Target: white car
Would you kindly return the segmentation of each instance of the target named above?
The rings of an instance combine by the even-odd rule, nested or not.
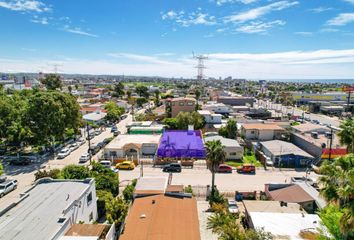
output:
[[[228,203],[228,211],[233,214],[237,214],[239,213],[239,209],[236,203],[237,202],[233,200],[229,200]]]
[[[103,166],[107,168],[111,168],[111,162],[109,161],[100,161],[99,163]]]
[[[69,148],[64,148],[58,153],[57,158],[58,159],[62,159],[68,156],[68,154],[69,156],[71,152]]]
[[[269,159],[270,160],[266,160],[266,166],[271,166],[271,168],[274,164],[273,161]]]
[[[88,153],[86,153],[82,155],[79,160],[79,163],[83,163],[87,162],[90,158],[90,154]]]
[[[72,152],[73,151],[79,148],[80,145],[78,143],[74,143],[70,145],[69,148]]]
[[[4,182],[0,183],[0,198],[3,197],[3,196],[17,188],[17,180],[7,180]]]
[[[81,138],[77,140],[77,144],[80,145],[82,145],[87,141],[83,138]]]

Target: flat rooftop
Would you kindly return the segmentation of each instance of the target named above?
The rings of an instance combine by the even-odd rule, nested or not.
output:
[[[131,208],[128,214],[123,233],[120,237],[120,240],[183,240],[200,240],[199,222],[198,218],[197,205],[195,198],[181,197],[176,197],[161,195],[153,195],[155,196],[144,197],[135,199]]]
[[[142,177],[137,180],[137,183],[135,187],[135,194],[142,195],[157,194],[161,194],[165,193],[168,183],[168,178],[166,177],[151,177],[145,176],[147,177]]]
[[[313,156],[303,150],[292,143],[279,140],[273,140],[269,141],[261,142],[261,145],[266,149],[272,154],[275,156],[280,156],[292,154],[301,156],[309,158],[313,158]]]
[[[65,210],[86,191],[89,189],[93,181],[75,181],[53,180],[46,182],[40,182],[27,192],[27,196],[15,206],[3,214],[0,218],[0,239],[9,240],[7,239],[26,240],[32,239],[39,240],[43,240],[52,239],[65,223],[58,223],[59,218],[64,217],[63,212]]]
[[[248,200],[244,200],[243,203],[248,213],[253,212],[267,212],[272,213],[270,212],[277,213],[297,213],[301,214],[302,213],[306,214],[305,210],[300,210],[300,205],[296,203],[287,203],[287,206],[281,206],[280,202],[278,201],[260,201]]]
[[[139,134],[123,134],[118,136],[109,143],[105,148],[108,149],[119,149],[123,148],[126,144],[135,144],[140,146],[143,144],[149,144],[147,143],[154,144],[158,144],[160,140],[161,136],[160,134],[153,135]]]

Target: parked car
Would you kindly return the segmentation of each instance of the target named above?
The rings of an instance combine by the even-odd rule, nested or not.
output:
[[[116,126],[114,124],[111,129],[111,133],[113,133],[118,130]]]
[[[86,153],[82,155],[81,156],[79,160],[79,163],[83,163],[87,162],[90,158],[90,154],[88,153]]]
[[[92,144],[89,149],[90,153],[93,155],[95,155],[100,149],[100,147],[98,145]]]
[[[71,152],[69,148],[64,148],[58,153],[57,158],[58,159],[63,159],[68,156],[69,156]]]
[[[87,141],[83,138],[81,138],[77,140],[77,143],[80,145],[82,145]]]
[[[94,134],[90,133],[90,134],[87,138],[86,136],[86,140],[91,140],[96,136]]]
[[[74,143],[70,145],[69,148],[72,152],[73,151],[79,148],[80,145],[78,143]]]
[[[118,131],[114,131],[113,134],[113,136],[118,136],[120,133],[120,131],[116,130]]]
[[[118,163],[116,166],[116,168],[120,170],[123,169],[128,170],[132,170],[136,167],[135,166],[134,162],[130,161],[125,161],[121,163]]]
[[[107,168],[111,168],[111,162],[109,161],[103,160],[105,161],[100,161],[99,163],[103,166]]]
[[[100,142],[96,144],[98,145],[97,146],[101,149],[105,146],[105,143],[104,142]]]
[[[3,196],[17,188],[17,180],[7,180],[1,183],[0,184],[0,198],[3,197]]]
[[[267,159],[265,163],[266,163],[266,166],[271,166],[271,168],[274,164],[272,160],[268,159]]]
[[[10,164],[13,165],[28,165],[32,163],[31,159],[24,156],[19,157],[21,158],[15,158],[10,161]]]
[[[228,211],[232,214],[237,214],[239,213],[239,209],[236,203],[236,201],[232,200],[228,200]]]
[[[97,136],[101,134],[102,132],[102,130],[100,129],[96,129],[95,132],[96,137]]]
[[[177,163],[170,163],[172,164],[168,164],[163,167],[163,172],[181,172],[182,170],[181,164]]]
[[[224,164],[220,164],[217,170],[218,173],[232,173],[232,167],[228,165]]]
[[[250,173],[255,174],[256,170],[255,165],[251,164],[244,164],[241,166],[237,167],[237,172],[240,173]]]
[[[103,141],[103,142],[106,146],[109,142],[111,142],[112,139],[110,138],[105,138]]]

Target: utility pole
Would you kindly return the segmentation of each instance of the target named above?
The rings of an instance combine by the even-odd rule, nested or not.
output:
[[[330,144],[328,159],[330,162],[331,158],[332,145],[333,139],[333,129],[330,125],[331,130],[330,135],[330,142],[329,146]]]
[[[91,166],[92,163],[92,157],[91,150],[90,135],[89,129],[89,125],[86,121],[86,127],[88,142],[88,148],[89,160]]]

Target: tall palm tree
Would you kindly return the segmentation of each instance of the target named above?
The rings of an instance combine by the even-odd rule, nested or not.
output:
[[[324,186],[321,190],[321,194],[325,197],[327,201],[332,202],[339,205],[340,208],[344,210],[343,215],[340,222],[341,231],[344,239],[348,239],[348,235],[354,227],[354,203],[353,199],[354,193],[354,154],[350,154],[343,157],[338,158],[333,162],[326,161],[321,167],[321,172],[324,175],[319,178],[320,183]]]
[[[214,196],[215,188],[215,172],[216,172],[219,165],[225,161],[226,155],[224,148],[220,140],[215,140],[211,141],[206,142],[206,150],[207,154],[206,156],[208,169],[211,171],[212,175],[212,182],[211,195]]]
[[[347,149],[349,153],[354,153],[354,120],[351,118],[349,118],[342,122],[340,126],[341,130],[338,134],[338,135],[340,139],[340,143],[347,146]]]

